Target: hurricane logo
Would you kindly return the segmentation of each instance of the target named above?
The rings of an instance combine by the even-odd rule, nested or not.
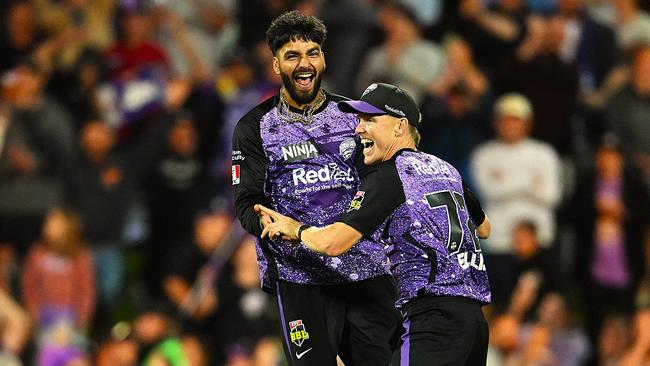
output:
[[[339,146],[339,150],[340,154],[344,157],[344,160],[348,160],[352,155],[356,149],[356,143],[354,139],[352,137],[341,142]]]

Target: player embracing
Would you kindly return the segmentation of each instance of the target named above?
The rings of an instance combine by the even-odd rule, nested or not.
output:
[[[238,122],[233,136],[232,173],[237,215],[246,231],[259,237],[264,226],[270,223],[269,215],[255,213],[254,205],[259,203],[313,226],[329,225],[344,212],[359,186],[359,169],[364,166],[358,137],[355,133],[356,115],[340,111],[336,104],[344,98],[326,92],[319,85],[326,65],[321,47],[326,37],[326,28],[319,19],[295,11],[283,14],[274,20],[267,31],[267,40],[273,54],[273,68],[282,78],[282,87],[278,94],[252,109]],[[279,238],[259,239],[257,249],[263,288],[277,297],[284,340],[283,345],[289,365],[336,365],[337,353],[347,366],[362,365],[387,365],[391,358],[390,340],[398,326],[399,316],[393,305],[397,295],[395,284],[389,273],[386,257],[379,243],[364,239],[347,253],[334,257],[324,256],[303,246],[293,246]]]
[[[339,109],[359,114],[359,123],[355,131],[362,137],[364,161],[375,169],[363,177],[361,187],[349,204],[349,209],[333,224],[317,227],[291,219],[260,205],[255,208],[275,220],[264,229],[262,237],[284,236],[298,241],[317,252],[335,256],[353,249],[363,237],[381,241],[390,260],[392,273],[398,283],[399,297],[396,306],[402,310],[404,330],[400,347],[393,353],[392,366],[415,365],[485,365],[487,356],[488,327],[480,307],[491,300],[487,275],[479,239],[489,236],[490,224],[477,199],[465,185],[457,170],[444,160],[416,150],[420,137],[418,132],[421,116],[415,101],[400,88],[389,84],[376,83],[368,87],[359,101],[340,101]]]

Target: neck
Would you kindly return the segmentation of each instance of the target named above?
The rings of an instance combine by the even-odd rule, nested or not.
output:
[[[416,150],[415,142],[410,138],[401,137],[403,138],[394,140],[393,144],[387,150],[382,161],[386,161],[392,159],[396,153],[403,149],[411,149]]]

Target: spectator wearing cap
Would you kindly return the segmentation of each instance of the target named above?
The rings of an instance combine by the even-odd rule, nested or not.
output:
[[[524,96],[517,94],[505,94],[497,100],[494,110],[494,120],[497,138],[480,145],[471,155],[471,168],[477,188],[484,201],[487,213],[494,221],[494,229],[485,249],[489,256],[488,265],[491,271],[491,283],[495,300],[505,300],[508,293],[504,291],[505,281],[513,269],[513,252],[512,233],[516,224],[526,220],[532,222],[538,229],[539,244],[543,248],[549,248],[555,237],[555,209],[560,199],[560,162],[557,154],[549,144],[530,138],[529,133],[532,126],[533,113],[530,103]]]

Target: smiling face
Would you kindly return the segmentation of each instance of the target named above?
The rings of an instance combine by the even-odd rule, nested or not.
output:
[[[402,120],[388,115],[382,115],[376,116],[364,114],[359,114],[359,122],[355,131],[361,138],[361,142],[363,146],[364,163],[367,165],[375,164],[390,159],[399,148],[398,144],[400,135]]]
[[[299,106],[310,103],[316,96],[319,91],[323,72],[325,68],[325,62],[323,53],[318,43],[311,41],[296,40],[288,42],[277,51],[273,61],[273,65],[275,73],[281,76],[284,87],[295,104]]]

